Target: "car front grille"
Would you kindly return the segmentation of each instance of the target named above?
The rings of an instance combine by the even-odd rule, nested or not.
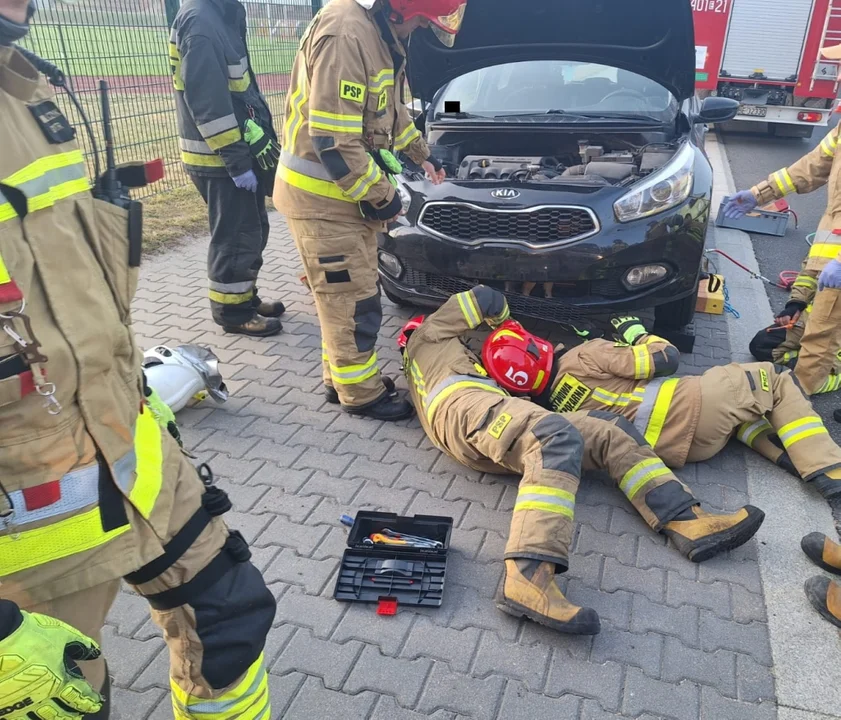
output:
[[[420,227],[449,239],[470,244],[478,244],[489,241],[501,241],[518,242],[534,248],[552,247],[582,239],[596,233],[599,228],[595,215],[588,208],[563,206],[543,206],[522,210],[488,209],[465,203],[434,202],[425,205],[418,222]]]
[[[400,283],[428,293],[438,294],[443,298],[472,289],[481,283],[495,288],[505,293],[513,316],[524,316],[561,324],[585,328],[591,325],[592,314],[583,312],[578,308],[559,298],[559,292],[553,291],[553,298],[540,297],[543,293],[542,283],[537,283],[535,295],[525,295],[520,291],[522,283],[507,286],[502,282],[472,280],[407,269]],[[564,295],[569,296],[568,290]]]

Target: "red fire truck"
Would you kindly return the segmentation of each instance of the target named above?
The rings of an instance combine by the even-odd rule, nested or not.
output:
[[[702,97],[713,94],[738,100],[741,104],[735,122],[765,123],[769,132],[783,136],[809,137],[815,125],[826,125],[830,118],[841,81],[839,62],[826,60],[820,56],[820,48],[841,44],[841,0],[691,0],[695,21],[696,67],[696,88]]]

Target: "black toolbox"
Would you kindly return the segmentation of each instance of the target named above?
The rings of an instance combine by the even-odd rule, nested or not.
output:
[[[380,603],[380,614],[394,614],[388,608],[396,609],[396,605],[439,607],[442,603],[448,551],[454,518],[443,516],[417,515],[410,517],[387,513],[362,511],[357,514],[349,534],[334,592],[334,598],[341,601]],[[414,547],[391,545],[370,544],[369,536],[380,533],[385,529],[401,534],[424,537],[440,543],[440,547]]]

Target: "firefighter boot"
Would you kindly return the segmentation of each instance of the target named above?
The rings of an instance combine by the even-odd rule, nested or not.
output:
[[[277,318],[271,318],[260,315],[255,312],[252,318],[246,322],[239,325],[223,325],[223,330],[228,333],[241,334],[253,337],[267,337],[275,335],[281,332],[282,328],[282,324]]]
[[[414,407],[406,398],[400,397],[395,393],[392,397],[386,390],[377,400],[364,406],[358,407],[343,406],[344,411],[352,415],[386,421],[395,421],[410,418],[414,413]]]
[[[340,404],[338,393],[333,386],[325,385],[324,388],[324,394],[327,402],[335,405]],[[384,385],[389,396],[396,397],[397,392],[396,389],[395,382],[391,377],[383,376],[381,378]]]
[[[810,560],[822,569],[837,575],[841,575],[841,546],[822,533],[816,532],[812,532],[801,539],[801,547]]]
[[[710,514],[696,505],[684,511],[664,526],[663,531],[683,554],[693,562],[702,562],[720,553],[740,546],[749,540],[757,531],[765,517],[764,512],[755,507],[748,505],[734,513]]]
[[[807,597],[813,606],[822,617],[837,627],[841,628],[841,585],[828,579],[824,576],[816,576],[807,580],[804,587]]]
[[[841,468],[837,468],[818,475],[808,482],[814,484],[819,493],[827,500],[841,496]]]
[[[575,606],[566,600],[556,583],[555,563],[526,559],[505,559],[505,574],[496,598],[496,604],[499,609],[515,617],[525,617],[560,632],[569,634],[590,635],[598,634],[600,630],[600,622],[597,612],[591,608]]]

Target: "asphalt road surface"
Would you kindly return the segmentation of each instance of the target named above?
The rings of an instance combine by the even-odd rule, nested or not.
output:
[[[819,144],[829,129],[817,128],[809,140],[770,137],[765,134],[742,132],[719,132],[718,137],[723,142],[737,189],[748,189],[775,171],[788,166]],[[807,195],[791,195],[786,198],[800,220],[796,229],[792,220],[784,237],[750,234],[762,274],[775,281],[782,270],[798,270],[801,262],[809,249],[805,237],[816,229],[827,202],[827,189],[823,188]],[[836,442],[841,443],[841,425],[833,420],[833,411],[841,406],[841,391],[813,398],[813,404],[822,417]],[[773,310],[777,312],[784,307],[788,292],[766,286]],[[723,258],[714,255],[715,262],[726,277],[743,272]],[[742,314],[750,312],[750,308],[735,308]]]

